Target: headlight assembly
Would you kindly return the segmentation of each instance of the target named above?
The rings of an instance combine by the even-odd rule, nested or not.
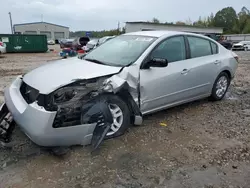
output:
[[[75,96],[76,96],[77,92],[78,91],[74,89],[76,88],[63,88],[61,89],[60,89],[54,93],[54,97],[53,98],[55,103],[61,103],[66,102],[70,100]]]
[[[70,101],[74,99],[74,101],[77,100],[81,99],[82,96],[84,96],[90,92],[90,90],[88,88],[76,86],[74,87],[65,87],[58,90],[54,92],[53,97],[53,102],[56,104],[58,104]]]

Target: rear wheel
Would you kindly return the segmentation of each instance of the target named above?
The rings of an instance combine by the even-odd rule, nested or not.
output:
[[[223,98],[225,95],[227,91],[230,84],[230,79],[227,73],[225,72],[221,72],[223,73],[220,73],[218,77],[217,77],[213,86],[211,97],[212,100],[217,101],[223,99]]]

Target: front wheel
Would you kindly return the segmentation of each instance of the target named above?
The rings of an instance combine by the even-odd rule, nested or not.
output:
[[[210,98],[215,101],[219,101],[219,100],[223,99],[223,98],[225,95],[227,91],[230,84],[230,79],[227,73],[223,72],[221,73],[220,73],[218,77],[217,77],[213,86],[212,93]]]
[[[119,96],[113,95],[106,95],[108,96],[104,96],[104,100],[107,101],[110,110],[113,117],[113,123],[105,138],[107,139],[116,137],[121,135],[124,134],[130,125],[130,111],[127,105]]]

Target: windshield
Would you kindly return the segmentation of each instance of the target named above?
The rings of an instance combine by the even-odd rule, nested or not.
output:
[[[86,55],[84,59],[88,60],[89,59],[97,61],[107,65],[114,66],[121,66],[121,67],[129,65],[135,62],[139,57],[156,39],[157,38],[145,36],[123,35],[122,35],[106,42]]]

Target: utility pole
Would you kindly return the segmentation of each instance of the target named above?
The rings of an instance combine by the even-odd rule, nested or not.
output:
[[[12,19],[11,12],[7,13],[9,14],[10,22],[11,30],[12,35],[13,34],[13,30]]]
[[[117,34],[119,35],[120,33],[120,22],[118,22]]]
[[[41,22],[43,22],[43,14],[41,14]]]

